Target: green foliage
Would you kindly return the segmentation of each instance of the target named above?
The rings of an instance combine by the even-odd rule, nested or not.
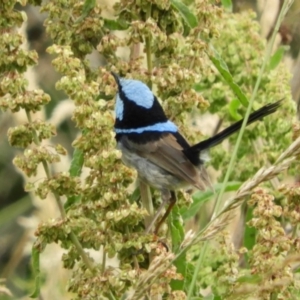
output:
[[[171,4],[180,14],[186,25],[191,29],[196,27],[198,23],[198,21],[196,17],[185,4],[179,1],[173,0],[171,2]]]
[[[14,164],[29,177],[34,176],[41,165],[47,176],[39,181],[28,182],[26,188],[47,201],[50,193],[54,195],[61,217],[49,220],[39,225],[32,253],[33,267],[36,283],[32,297],[38,297],[40,292],[40,275],[39,256],[49,243],[56,243],[66,250],[62,258],[64,268],[73,270],[68,287],[76,299],[136,299],[161,295],[166,299],[185,299],[187,292],[196,299],[234,299],[246,295],[260,299],[270,298],[274,294],[287,300],[295,289],[296,279],[289,263],[289,253],[298,253],[299,244],[295,236],[288,236],[278,218],[284,216],[295,228],[299,220],[298,189],[290,193],[288,188],[281,190],[287,202],[287,209],[275,204],[271,195],[279,191],[256,191],[249,203],[253,208],[247,225],[255,230],[257,241],[247,232],[245,236],[245,248],[234,249],[229,236],[224,232],[211,244],[202,269],[198,271],[195,264],[201,254],[202,241],[212,238],[228,224],[228,219],[200,232],[196,243],[192,233],[185,233],[183,221],[192,218],[222,188],[216,184],[214,191],[198,192],[193,195],[193,202],[188,209],[189,196],[183,193],[170,217],[168,229],[163,227],[158,237],[144,232],[144,220],[148,213],[140,204],[138,190],[132,193],[130,187],[137,173],[123,165],[113,137],[113,101],[108,101],[117,91],[110,71],[148,82],[162,102],[168,116],[177,123],[189,141],[199,140],[199,133],[192,130],[190,116],[205,110],[218,114],[225,125],[244,114],[264,57],[265,41],[259,36],[259,26],[251,13],[235,14],[224,11],[212,1],[206,0],[186,4],[178,0],[133,1],[121,0],[115,3],[111,18],[100,1],[54,0],[43,3],[40,10],[48,14],[45,24],[47,33],[54,41],[48,52],[53,55],[52,65],[62,76],[55,86],[73,100],[75,107],[72,119],[82,134],[73,141],[74,152],[69,172],[52,172],[51,165],[59,162],[66,151],[62,146],[47,147],[45,141],[55,135],[54,127],[41,120],[33,120],[33,113],[39,110],[51,100],[42,90],[27,90],[27,83],[23,76],[28,67],[37,63],[37,53],[22,49],[23,37],[13,29],[24,21],[24,15],[14,10],[15,1],[8,1],[0,7],[3,11],[0,26],[4,33],[0,43],[0,107],[15,112],[24,109],[27,117],[26,123],[9,129],[8,133],[10,145],[26,149],[14,159]],[[283,54],[282,49],[270,59],[268,72],[264,73],[254,108],[279,99],[286,98],[279,112],[250,127],[245,133],[242,145],[239,149],[233,173],[224,191],[240,193],[240,186],[258,171],[261,166],[272,164],[291,142],[291,125],[290,116],[295,110],[290,98],[288,73],[280,63]],[[220,147],[213,151],[210,165],[221,172],[221,178],[226,171],[236,136],[233,136],[227,149]],[[106,65],[95,70],[85,57],[96,49],[105,60]],[[101,250],[103,255],[102,261],[90,257],[89,250]],[[248,268],[240,267],[239,258],[247,252]],[[113,257],[118,261],[118,267],[107,266],[106,260]],[[208,296],[204,296],[201,291],[208,286],[212,289]],[[232,1],[222,1],[224,7],[230,11]],[[68,198],[65,207],[62,202],[63,197]],[[282,268],[273,267],[274,261]],[[123,31],[121,37],[114,31]],[[130,51],[129,56],[119,54]],[[30,1],[37,5],[41,1]]]
[[[33,272],[35,279],[35,289],[32,293],[30,297],[33,298],[37,298],[40,294],[40,287],[41,283],[40,276],[40,251],[36,248],[33,245],[32,254],[32,266]]]
[[[189,206],[191,207],[183,207],[180,209],[180,213],[183,219],[186,220],[191,219],[191,218],[196,216],[199,212],[204,204],[208,201],[212,200],[212,199],[215,195],[216,194],[220,192],[222,185],[223,184],[217,184],[213,186],[213,190],[209,190],[202,192],[199,191],[193,194],[193,203]],[[228,182],[225,189],[226,192],[237,191],[241,184],[242,183],[236,182]]]
[[[242,98],[239,97],[237,91],[231,86],[227,76],[222,74],[222,70],[212,70],[211,74],[196,86],[197,90],[201,90],[206,99],[210,99],[210,103],[209,112],[218,114],[223,121],[223,125],[226,126],[235,119],[236,114],[245,115],[245,109],[242,105],[236,110],[232,110],[232,105],[226,105],[227,101],[232,101],[238,97],[240,101],[243,99],[249,99],[258,76],[264,58],[265,48],[265,42],[260,36],[258,24],[251,13],[236,14],[233,19],[230,14],[225,14],[220,21],[220,26],[222,26],[222,38],[216,39],[212,41],[219,54],[225,62],[229,72],[234,80],[233,84],[238,86],[238,90],[243,91]],[[276,117],[267,118],[263,123],[259,122],[247,128],[244,133],[242,143],[238,151],[237,157],[230,180],[246,180],[262,165],[267,161],[273,162],[276,154],[282,152],[290,142],[292,136],[288,133],[292,125],[285,119],[290,115],[294,114],[295,108],[292,104],[290,96],[290,89],[288,84],[289,76],[287,70],[280,64],[276,69],[263,73],[261,84],[254,105],[254,110],[262,105],[277,100],[284,98],[283,108]],[[222,175],[219,180],[223,179],[230,160],[231,150],[219,147],[212,150],[213,153],[211,163],[216,169],[222,170]],[[253,145],[257,145],[257,135],[266,140],[266,142],[259,146],[255,146],[256,157],[253,161],[253,155],[249,155],[249,149],[253,149]],[[278,81],[281,75],[283,80],[279,86]],[[270,138],[276,140],[280,140],[280,143],[272,142]],[[230,140],[233,143],[236,138],[234,135]],[[246,32],[245,28],[252,28]],[[226,83],[221,80],[225,77]],[[234,113],[232,118],[227,118]]]
[[[277,50],[272,56],[269,63],[269,69],[272,70],[276,68],[282,60],[285,52],[286,51],[285,47],[280,46]]]
[[[232,11],[232,1],[230,0],[221,0],[221,2],[225,9],[230,10],[228,11]]]
[[[226,82],[230,87],[239,99],[239,100],[243,106],[247,107],[249,103],[245,95],[241,90],[239,86],[233,81],[233,78],[225,62],[220,56],[218,52],[212,47],[211,48],[212,54],[210,58],[214,65],[222,76],[226,81]]]

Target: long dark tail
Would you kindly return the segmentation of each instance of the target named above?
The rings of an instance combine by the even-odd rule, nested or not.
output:
[[[206,140],[200,142],[192,146],[184,151],[191,153],[190,154],[197,152],[201,152],[201,151],[215,146],[219,144],[225,139],[229,136],[237,131],[241,128],[243,121],[243,119],[242,119],[220,132],[214,136]],[[278,109],[281,104],[282,100],[280,100],[276,102],[271,104],[268,104],[250,114],[247,124],[248,125],[269,115],[273,113]]]

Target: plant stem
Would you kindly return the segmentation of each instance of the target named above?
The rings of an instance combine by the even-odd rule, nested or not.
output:
[[[90,270],[90,271],[94,272],[94,268],[93,263],[85,252],[76,235],[71,231],[69,234],[70,239],[77,250],[82,259],[86,265]],[[60,212],[63,221],[67,221],[66,213],[59,195],[57,193],[53,192],[53,194]],[[51,177],[49,166],[47,162],[48,161],[43,160],[42,163],[47,178],[50,179]],[[36,131],[33,131],[33,135],[34,143],[38,146],[40,146],[40,143],[38,139],[38,135],[37,135]],[[33,123],[30,112],[26,109],[26,115],[29,123]]]
[[[152,71],[152,65],[151,48],[151,36],[149,36],[145,37],[145,39],[146,54],[147,60],[147,66],[148,72],[150,75],[151,77]],[[148,6],[146,13],[146,22],[151,16],[152,7],[151,2]],[[152,88],[152,83],[150,79],[149,78],[148,85],[149,86],[151,90]]]
[[[110,299],[115,300],[116,300],[116,299],[113,294],[111,290],[110,289],[109,294]]]
[[[149,186],[141,181],[140,182],[140,191],[142,204],[149,214],[150,215],[145,217],[145,228],[147,228],[151,221],[153,214],[154,209],[153,208],[152,198]],[[151,38],[152,37],[149,36],[145,37],[145,44],[146,50],[147,66],[148,72],[151,76],[152,72],[152,67],[151,46]],[[151,17],[152,5],[153,4],[149,3],[147,8],[146,15],[146,21]],[[151,90],[152,88],[152,83],[150,79],[148,81],[148,85]]]
[[[104,273],[106,265],[106,251],[103,245],[103,249],[102,254],[103,255],[102,260],[102,275]]]
[[[79,254],[89,270],[93,273],[95,272],[94,266],[92,261],[91,260],[85,252],[76,235],[71,231],[69,234],[69,236],[73,244],[77,250]]]
[[[193,291],[195,286],[198,274],[199,274],[200,268],[204,259],[204,257],[206,253],[208,246],[208,242],[204,242],[203,246],[201,249],[199,257],[197,261],[197,263],[195,268],[193,277],[189,288],[188,293],[187,299],[191,299],[193,295]]]
[[[292,238],[296,238],[299,228],[299,224],[298,224],[294,226],[292,233]]]
[[[149,215],[145,217],[145,228],[149,228],[148,227],[151,222],[152,218],[154,214],[154,210],[152,200],[150,189],[148,185],[141,181],[140,180],[139,186],[140,184],[140,192],[142,204],[143,206],[147,211]]]

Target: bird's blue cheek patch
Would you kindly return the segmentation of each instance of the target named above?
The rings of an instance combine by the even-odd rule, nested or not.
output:
[[[145,108],[148,109],[152,107],[154,102],[154,96],[152,92],[147,85],[142,82],[137,80],[125,79],[121,78],[120,81],[121,88],[127,99],[133,102],[137,105]]]
[[[120,97],[119,93],[117,93],[116,97],[116,101],[115,110],[116,118],[121,121],[122,121],[124,112],[124,104]]]

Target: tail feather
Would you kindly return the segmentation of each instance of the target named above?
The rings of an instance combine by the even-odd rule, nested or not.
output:
[[[196,152],[200,152],[206,149],[208,149],[215,146],[219,144],[225,139],[229,136],[236,132],[241,128],[243,122],[243,119],[237,122],[220,132],[214,136],[198,143],[194,145],[187,149],[185,150],[191,154]],[[276,102],[271,104],[268,104],[250,114],[249,119],[248,117],[247,125],[248,125],[273,113],[278,109],[281,104],[282,100],[280,100]]]

